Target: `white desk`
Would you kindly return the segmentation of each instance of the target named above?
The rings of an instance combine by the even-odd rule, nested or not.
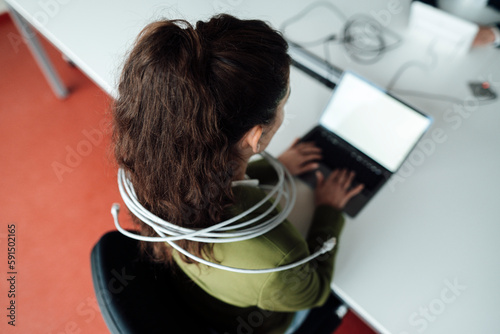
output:
[[[434,117],[435,123],[424,140],[427,146],[418,148],[407,163],[356,218],[348,221],[340,242],[333,287],[353,309],[379,331],[385,333],[499,333],[500,283],[500,244],[497,240],[500,233],[500,219],[497,214],[500,161],[498,146],[500,142],[500,103],[474,108],[453,108],[451,103],[400,95],[407,101]],[[6,0],[10,5],[32,24],[101,87],[111,95],[115,95],[115,85],[124,53],[142,27],[154,17],[184,17],[192,21],[207,18],[215,12],[224,11],[243,17],[252,17],[268,20],[277,26],[304,7],[302,1],[261,1],[223,0],[210,2],[201,0],[181,1],[171,6],[165,5],[166,1],[116,1],[81,0],[65,1],[50,13],[35,0]],[[440,57],[432,72],[410,69],[396,82],[396,88],[435,92],[463,98],[469,95],[465,81],[489,79],[496,90],[500,92],[500,50],[479,49],[462,58]],[[292,70],[292,94],[284,124],[269,149],[270,153],[279,153],[296,136],[302,134],[317,121],[331,91],[297,70]],[[357,64],[344,55],[340,46],[330,48],[337,67],[354,70],[384,87],[403,62],[413,59],[426,59],[425,46],[406,41],[401,48],[388,53],[373,66]],[[341,24],[322,16],[326,11],[317,11],[302,22],[304,28],[296,28],[294,37],[308,39],[327,29],[337,30]],[[401,12],[390,16],[389,25],[402,34],[408,7],[406,2]],[[370,16],[388,9],[388,2],[379,0],[362,7]],[[349,15],[361,10],[358,2],[333,1]],[[37,24],[35,17],[48,18]]]

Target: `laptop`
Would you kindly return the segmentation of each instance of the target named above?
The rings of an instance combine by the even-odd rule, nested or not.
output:
[[[354,218],[391,176],[398,170],[417,143],[431,125],[432,119],[414,108],[400,101],[356,74],[346,71],[341,77],[317,125],[300,140],[304,142],[312,141],[322,149],[322,159],[319,163],[319,169],[326,176],[336,169],[344,168],[357,172],[352,185],[365,184],[362,192],[351,199],[344,208],[344,212]],[[309,172],[298,176],[313,188],[316,184],[315,172]]]
[[[434,7],[414,0],[411,5],[411,9],[409,21],[409,34],[414,38],[424,40],[433,40],[437,44],[434,48],[438,51],[448,52],[452,54],[464,54],[468,52],[477,33],[479,28],[477,24],[465,20]]]

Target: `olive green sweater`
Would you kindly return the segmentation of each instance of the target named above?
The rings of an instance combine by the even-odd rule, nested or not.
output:
[[[299,267],[284,271],[264,274],[248,274],[236,273],[205,266],[201,264],[188,264],[181,260],[178,253],[174,251],[174,259],[183,272],[177,277],[186,301],[204,318],[199,320],[210,324],[221,333],[260,333],[273,334],[283,333],[289,325],[296,311],[321,306],[328,298],[333,274],[335,249]],[[245,241],[213,245],[215,258],[222,265],[240,268],[257,269],[277,267],[300,260],[321,247],[324,241],[332,237],[338,238],[344,223],[341,213],[329,206],[321,206],[316,209],[306,241],[289,221],[285,221],[277,227],[262,236]],[[249,208],[262,199],[266,195],[260,188],[240,185],[233,188],[237,203],[229,209],[229,213],[233,216]],[[249,164],[247,175],[252,178],[259,179],[260,183],[272,183],[277,179],[274,169],[263,160]],[[253,217],[265,211],[266,206],[254,213]]]

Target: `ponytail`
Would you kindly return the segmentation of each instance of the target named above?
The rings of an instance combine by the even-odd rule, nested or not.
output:
[[[233,202],[231,183],[236,164],[235,145],[249,129],[258,124],[270,124],[274,119],[278,103],[286,93],[290,62],[286,43],[280,34],[260,20],[240,20],[228,15],[219,15],[206,22],[198,22],[195,27],[182,20],[160,21],[149,24],[140,34],[124,65],[113,110],[114,121],[113,138],[115,156],[119,166],[125,170],[133,184],[141,204],[155,215],[182,227],[201,228],[213,225],[223,219],[225,209]],[[211,256],[211,246],[184,240],[178,244],[196,255]],[[150,243],[155,259],[172,262],[171,249],[164,243]],[[156,232],[133,216],[143,235],[153,236]]]

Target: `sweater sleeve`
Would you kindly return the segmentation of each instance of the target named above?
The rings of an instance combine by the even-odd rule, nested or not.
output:
[[[261,287],[257,302],[257,306],[265,310],[281,312],[294,312],[298,310],[321,306],[329,297],[331,288],[336,250],[337,246],[331,251],[323,254],[303,265],[289,270],[269,274]],[[337,243],[344,224],[344,219],[340,211],[326,205],[316,207],[308,235],[306,240],[289,249],[287,253],[282,255],[281,263],[277,265],[283,265],[301,260],[321,248],[324,242],[333,237],[337,239]],[[251,178],[259,179],[262,184],[271,184],[277,182],[277,175],[273,167],[264,159],[259,159],[248,164],[246,174]]]
[[[257,306],[263,309],[275,311],[290,312],[321,306],[326,302],[331,290],[330,286],[333,276],[334,262],[337,246],[331,251],[323,254],[301,266],[288,270],[271,274],[263,286],[260,295]],[[320,248],[325,241],[332,237],[337,238],[337,242],[344,224],[344,218],[340,212],[328,206],[321,206],[316,209],[307,240],[307,248],[299,244],[283,257],[283,264],[294,262],[304,258]]]

